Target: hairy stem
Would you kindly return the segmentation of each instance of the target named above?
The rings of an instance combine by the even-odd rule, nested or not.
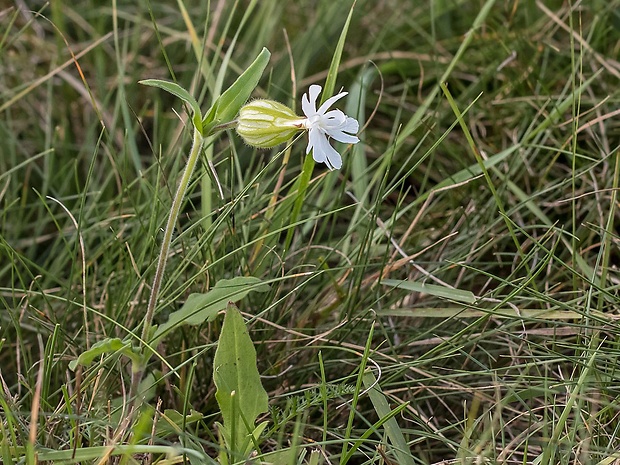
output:
[[[142,330],[141,338],[143,342],[147,342],[152,325],[153,316],[162,282],[171,243],[174,228],[177,221],[183,200],[191,179],[192,174],[199,158],[203,143],[203,137],[198,130],[194,128],[193,143],[186,165],[173,200],[169,216],[166,225],[154,278]]]
[[[203,146],[204,138],[196,128],[194,128],[193,141],[189,156],[172,203],[165,229],[152,286],[146,313],[144,318],[141,339],[142,343],[146,345],[151,331],[154,314],[163,278],[174,230],[186,192]],[[138,387],[142,379],[146,362],[150,358],[145,352],[143,360],[140,365],[133,368],[130,392],[130,398],[133,398],[134,406],[137,401],[135,397],[138,393]]]

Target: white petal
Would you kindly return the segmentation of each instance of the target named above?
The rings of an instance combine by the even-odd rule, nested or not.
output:
[[[315,133],[312,141],[313,147],[313,157],[315,161],[325,163],[330,170],[336,169],[340,169],[342,165],[342,159],[340,155],[329,143],[325,135],[318,131],[314,131]]]
[[[322,126],[327,135],[343,143],[356,143],[360,140],[355,136],[359,129],[359,123],[353,118],[347,116],[338,110],[333,110],[327,113],[329,114],[333,114],[334,118],[329,118]]]
[[[316,107],[316,103],[318,96],[322,90],[322,86],[314,84],[310,86],[308,93],[304,94],[302,98],[302,110],[307,118],[309,118],[317,113]]]
[[[332,128],[338,128],[345,124],[347,120],[347,116],[343,112],[339,110],[332,110],[321,116],[321,121],[322,125],[325,129]]]
[[[316,146],[320,143],[320,139],[325,137],[321,132],[319,129],[313,128],[308,131],[309,140],[308,138],[308,144],[306,150],[306,154],[307,154]]]
[[[329,143],[325,138],[323,143],[321,143],[322,149],[324,152],[327,159],[326,164],[330,170],[336,169],[340,169],[342,166],[342,159],[340,155]]]
[[[335,102],[348,94],[348,92],[342,92],[338,94],[331,97],[324,102],[317,111],[317,113],[322,114],[324,114]]]
[[[354,144],[359,142],[359,138],[353,135],[347,134],[341,131],[337,130],[333,131],[331,131],[327,133],[330,137],[340,142],[350,144]]]
[[[344,125],[341,129],[342,131],[350,133],[355,134],[359,131],[359,123],[356,119],[348,116]]]
[[[347,95],[347,92],[342,92],[327,99],[317,110],[316,105],[319,96],[322,91],[322,87],[318,85],[311,85],[307,93],[302,96],[302,109],[306,117],[301,123],[301,127],[308,130],[308,144],[306,148],[306,155],[312,151],[314,160],[319,163],[325,163],[330,170],[342,168],[342,157],[330,144],[330,138],[342,143],[353,144],[359,142],[357,135],[359,124],[356,119],[348,116],[338,109],[328,110],[335,102]]]

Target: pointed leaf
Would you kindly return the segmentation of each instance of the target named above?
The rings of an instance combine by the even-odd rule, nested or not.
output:
[[[211,130],[216,124],[215,120],[216,118],[217,110],[219,103],[219,99],[217,99],[207,113],[202,121],[202,125],[204,133],[204,135],[209,135]]]
[[[203,414],[190,408],[190,412],[185,416],[181,413],[173,409],[165,409],[162,415],[162,421],[157,422],[155,432],[155,437],[160,438],[165,438],[174,435],[182,434],[183,430],[183,426],[187,427],[189,425],[194,424],[200,421],[204,418]]]
[[[186,324],[196,326],[213,320],[221,310],[225,309],[229,301],[235,302],[244,298],[250,291],[265,292],[270,288],[258,278],[254,277],[236,277],[232,279],[221,279],[208,293],[195,293],[190,295],[182,307],[177,311],[170,314],[168,321],[157,328],[154,338],[156,339],[162,336],[170,330],[178,326]]]
[[[321,97],[321,103],[334,94],[336,80],[346,39],[346,38],[353,14],[356,2],[354,1],[350,9],[346,20],[344,24],[330,64],[330,66]]]
[[[270,52],[264,47],[255,60],[220,97],[216,100],[203,121],[202,125],[207,133],[209,128],[216,124],[232,121],[258,84],[263,72],[267,65],[270,57]]]
[[[416,462],[410,452],[410,448],[397,421],[393,416],[386,397],[371,370],[366,370],[363,377],[363,382],[366,389],[369,389],[368,394],[375,410],[379,418],[389,418],[383,425],[385,431],[393,447],[394,454],[398,459],[397,463],[400,465],[415,465]]]
[[[79,355],[79,356],[76,360],[72,360],[69,364],[69,368],[74,372],[78,365],[88,366],[92,363],[94,359],[103,354],[108,353],[120,352],[135,361],[140,361],[140,356],[131,346],[129,342],[124,342],[118,338],[106,338],[96,343],[88,350]]]
[[[222,413],[225,439],[228,447],[232,453],[243,454],[247,449],[248,442],[255,428],[254,424],[258,416],[268,410],[268,396],[261,383],[260,377],[256,364],[256,352],[247,330],[243,317],[234,304],[230,304],[227,309],[214,360],[214,382],[217,388],[216,399]]]
[[[199,104],[193,96],[186,90],[176,83],[168,81],[155,79],[148,79],[146,80],[137,81],[141,84],[162,89],[174,95],[182,100],[189,105],[193,112],[192,119],[193,123],[201,134],[202,132],[202,116]]]
[[[421,283],[410,281],[386,279],[381,281],[381,284],[420,293],[424,293],[452,300],[471,304],[476,301],[476,297],[472,292],[441,286],[431,284]]]
[[[252,432],[250,437],[248,439],[248,443],[245,448],[243,452],[243,456],[249,456],[254,448],[254,443],[258,443],[259,438],[268,425],[269,421],[264,421],[259,424],[256,427]]]

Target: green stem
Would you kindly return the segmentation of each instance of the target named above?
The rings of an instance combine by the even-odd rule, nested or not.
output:
[[[238,124],[238,120],[232,120],[232,121],[214,126],[212,130],[208,132],[210,133],[208,134],[213,134],[220,131],[235,128]]]
[[[204,231],[209,231],[211,227],[212,197],[212,188],[210,175],[205,167],[200,173],[201,179],[201,216],[202,220],[201,220]],[[213,153],[213,145],[212,143],[208,143],[205,150],[205,155],[208,166],[212,163]],[[212,142],[212,140],[207,141]]]
[[[165,229],[152,286],[146,313],[143,323],[141,341],[147,346],[153,319],[159,293],[161,287],[174,229],[188,187],[204,143],[204,138],[198,129],[194,128],[192,147],[184,170],[174,197]],[[150,356],[143,353],[142,361],[133,363],[129,397],[131,404],[129,414],[134,415],[140,402],[138,398],[138,390],[144,374],[146,364]]]
[[[145,349],[149,351],[148,344],[154,315],[159,293],[161,287],[172,240],[172,237],[182,204],[200,155],[208,137],[217,132],[235,126],[236,120],[213,127],[204,137],[198,129],[194,126],[192,145],[187,162],[174,197],[172,203],[165,229],[154,277],[146,313],[144,318],[141,336],[141,342],[145,345]],[[139,404],[138,392],[150,354],[146,354],[143,350],[141,362],[133,362],[129,397],[132,403],[129,415],[134,415]]]
[[[141,338],[143,342],[147,342],[152,325],[153,316],[162,282],[171,243],[173,233],[183,201],[202,148],[204,139],[198,130],[194,127],[193,142],[192,147],[183,173],[173,200],[170,212],[166,226],[150,295],[146,313],[144,320]]]

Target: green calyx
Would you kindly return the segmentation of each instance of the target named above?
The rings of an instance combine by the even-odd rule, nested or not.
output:
[[[252,101],[241,108],[237,119],[237,132],[248,145],[260,148],[268,148],[276,146],[287,141],[297,132],[303,128],[303,123],[304,119],[298,116],[288,107],[278,102],[270,100],[261,99]]]

